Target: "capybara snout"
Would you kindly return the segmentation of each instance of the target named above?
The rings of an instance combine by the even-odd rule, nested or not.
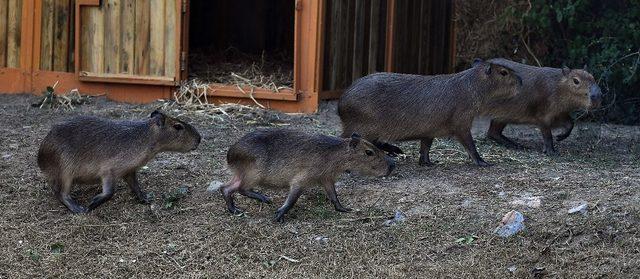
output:
[[[590,109],[595,109],[599,107],[601,107],[600,106],[602,102],[602,93],[600,87],[596,84],[592,84],[590,88],[589,96],[591,102]]]
[[[351,136],[350,144],[351,152],[350,160],[351,162],[349,170],[365,175],[376,176],[385,176],[390,174],[395,167],[395,161],[383,151],[374,146],[373,144],[361,138],[360,134],[354,133]]]

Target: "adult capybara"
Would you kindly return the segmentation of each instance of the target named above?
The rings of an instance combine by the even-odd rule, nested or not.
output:
[[[38,165],[45,175],[57,198],[74,213],[84,213],[97,207],[112,197],[116,180],[123,178],[140,202],[147,202],[146,194],[140,189],[136,172],[157,154],[164,151],[187,152],[195,149],[199,144],[201,137],[194,127],[180,120],[169,117],[155,110],[148,119],[139,121],[117,121],[88,116],[75,117],[54,126],[42,142],[38,154]],[[102,183],[102,193],[95,196],[87,208],[78,204],[70,195],[72,185],[77,184],[89,184]]]
[[[488,137],[499,143],[514,147],[522,147],[502,134],[506,125],[510,123],[527,124],[534,124],[540,129],[544,142],[544,153],[551,155],[556,154],[553,141],[552,128],[564,128],[564,132],[555,139],[560,141],[568,137],[573,127],[573,121],[570,115],[572,111],[580,109],[593,109],[600,105],[602,98],[602,94],[600,89],[592,75],[584,70],[564,68],[536,67],[501,58],[488,60],[489,62],[511,68],[523,79],[522,94],[509,99],[496,100],[489,105],[486,114],[492,117]]]
[[[255,131],[247,134],[237,141],[229,150],[227,154],[227,162],[234,175],[230,182],[224,185],[220,189],[226,203],[227,209],[232,213],[242,212],[235,206],[233,198],[234,193],[238,192],[243,195],[264,202],[269,203],[271,199],[251,189],[257,186],[276,188],[289,187],[289,193],[284,205],[277,210],[275,220],[283,221],[284,216],[295,203],[305,188],[322,185],[329,199],[333,203],[335,210],[345,212],[351,210],[341,205],[337,197],[335,189],[335,182],[339,175],[346,171],[352,171],[367,175],[383,176],[389,174],[395,166],[394,161],[386,154],[367,141],[354,134],[349,138],[340,138],[323,135],[313,135],[294,130],[284,129],[270,129]]]
[[[520,77],[516,75],[507,67],[476,59],[472,68],[455,74],[427,76],[392,73],[378,73],[369,75],[355,81],[345,92],[339,101],[338,112],[342,122],[344,136],[356,131],[380,148],[391,153],[402,152],[398,148],[387,143],[393,141],[421,140],[419,165],[431,165],[429,151],[434,138],[453,136],[464,146],[474,163],[480,166],[489,166],[478,154],[470,131],[474,117],[478,115],[482,106],[490,100],[509,98],[518,94],[521,82]]]

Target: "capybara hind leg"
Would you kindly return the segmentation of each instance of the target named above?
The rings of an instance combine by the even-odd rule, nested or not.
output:
[[[432,166],[433,164],[430,159],[429,154],[431,146],[432,146],[433,138],[422,138],[420,144],[420,150],[419,165],[424,166]]]
[[[394,145],[376,140],[373,140],[372,143],[373,144],[380,149],[386,152],[391,156],[395,156],[398,154],[404,154],[404,152],[398,147]]]
[[[140,203],[148,203],[150,202],[148,198],[146,193],[141,190],[138,179],[137,180],[137,175],[135,171],[132,172],[124,176],[125,181]]]
[[[237,214],[243,211],[237,208],[234,201],[233,196],[238,190],[239,192],[242,182],[241,178],[237,175],[235,175],[230,182],[224,185],[219,189],[225,201],[226,205],[228,211],[233,214]]]
[[[70,195],[72,183],[71,181],[63,181],[54,183],[61,183],[56,185],[57,186],[52,185],[54,191],[59,190],[55,194],[62,204],[64,204],[68,209],[74,213],[84,213],[88,212],[88,209],[78,204]]]
[[[503,135],[503,131],[507,124],[505,123],[494,120],[491,120],[490,126],[487,135],[487,137],[495,142],[508,148],[517,149],[522,149],[525,148],[521,145]]]
[[[465,131],[457,136],[457,138],[462,145],[463,145],[467,152],[470,157],[476,165],[484,167],[489,166],[491,165],[482,159],[477,151],[474,141],[470,132],[469,131]]]
[[[284,220],[284,215],[291,209],[298,199],[302,193],[302,191],[301,187],[297,186],[292,186],[285,202],[276,212],[274,220],[278,222],[283,222]]]
[[[268,197],[261,193],[248,189],[240,188],[239,193],[245,196],[259,201],[265,203],[269,203],[269,205],[272,201],[271,198]]]
[[[543,138],[544,144],[544,153],[548,155],[549,156],[553,156],[557,155],[557,152],[554,147],[553,138],[552,132],[550,127],[541,126],[539,128],[541,132]]]
[[[99,194],[94,197],[89,205],[89,210],[92,210],[99,206],[113,197],[114,191],[113,187],[114,179],[111,177],[104,177],[106,178],[102,178],[102,189],[103,187],[102,193]]]
[[[337,196],[337,195],[333,181],[326,181],[323,183],[327,196],[334,206],[335,210],[341,212],[348,212],[352,211],[352,209],[344,207],[340,202]]]

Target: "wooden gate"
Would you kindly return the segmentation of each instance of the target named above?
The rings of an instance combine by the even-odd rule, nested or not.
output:
[[[28,43],[31,30],[26,26],[21,23],[30,19],[29,9],[33,9],[31,1],[15,0],[0,0],[0,82],[3,86],[2,91],[8,93],[20,93],[28,91],[30,72],[30,67],[31,51]]]

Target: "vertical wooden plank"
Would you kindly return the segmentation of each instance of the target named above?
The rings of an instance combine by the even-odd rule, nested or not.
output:
[[[430,1],[422,2],[420,10],[420,31],[419,58],[419,72],[422,74],[431,74],[432,70],[428,67],[431,59],[429,55],[429,47],[431,38],[430,37],[431,33],[430,29],[431,11],[430,7],[431,7]]]
[[[98,7],[85,7],[81,9],[82,13],[82,38],[80,44],[82,56],[82,70],[97,73],[103,73],[104,67],[104,15],[102,10]]]
[[[394,63],[394,56],[395,48],[394,50],[395,24],[395,19],[396,0],[387,0],[386,18],[385,47],[385,71],[391,72],[395,70]]]
[[[120,22],[121,34],[120,32],[121,38],[120,67],[119,72],[123,74],[133,74],[134,60],[135,25],[136,0],[122,0],[121,7]]]
[[[338,86],[338,81],[342,56],[342,52],[341,47],[344,42],[343,38],[344,30],[341,30],[344,20],[343,10],[345,6],[341,0],[331,0],[331,41],[330,45],[331,51],[330,50],[331,63],[329,83],[329,90],[335,90]]]
[[[75,14],[76,0],[69,0],[69,6],[68,10],[69,18],[69,33],[68,31],[69,40],[67,52],[68,57],[67,62],[68,62],[67,69],[68,72],[75,72],[75,29],[76,31],[75,25],[75,21],[76,17]]]
[[[134,59],[135,66],[134,71],[136,75],[149,75],[149,48],[150,24],[149,20],[150,8],[150,0],[137,0],[135,8],[135,28]]]
[[[150,46],[149,50],[150,62],[149,64],[150,74],[156,76],[164,76],[164,39],[165,31],[164,33],[165,25],[164,19],[165,13],[165,0],[150,0]]]
[[[20,52],[21,30],[22,2],[22,0],[9,0],[8,4],[7,29],[7,57],[6,61],[7,67],[14,68],[20,67]]]
[[[8,9],[7,11],[8,5],[8,0],[0,0],[0,67],[6,67],[6,61],[7,55],[6,57],[7,45],[7,25]]]
[[[53,31],[52,59],[53,63],[52,68],[55,71],[61,71],[65,72],[68,71],[68,49],[70,45],[69,42],[69,26],[70,22],[69,5],[69,0],[55,0],[54,8],[55,12]]]
[[[104,49],[104,73],[119,73],[120,67],[119,65],[120,61],[120,51],[121,47],[120,42],[121,33],[120,24],[120,16],[121,8],[120,10],[121,0],[105,0],[103,4],[104,16],[104,23],[105,27],[104,32],[105,37],[104,40],[105,44]]]
[[[177,0],[166,0],[165,15],[165,32],[164,45],[165,49],[164,54],[164,76],[172,77],[176,77],[176,56],[179,55],[177,50],[177,46],[176,42],[180,40],[177,36],[176,28],[180,28],[177,22]]]
[[[352,70],[351,81],[362,77],[363,71],[363,67],[365,48],[365,0],[356,0],[354,17],[355,17],[353,31],[353,45]]]
[[[41,29],[40,69],[43,70],[50,71],[52,70],[53,56],[53,49],[54,27],[54,20],[56,16],[56,12],[54,0],[42,0]]]
[[[370,74],[376,72],[377,66],[377,60],[379,53],[379,47],[378,49],[380,38],[378,30],[381,27],[380,22],[380,0],[371,0],[370,17],[370,27],[368,46],[369,50],[368,57],[368,68],[367,72]]]

